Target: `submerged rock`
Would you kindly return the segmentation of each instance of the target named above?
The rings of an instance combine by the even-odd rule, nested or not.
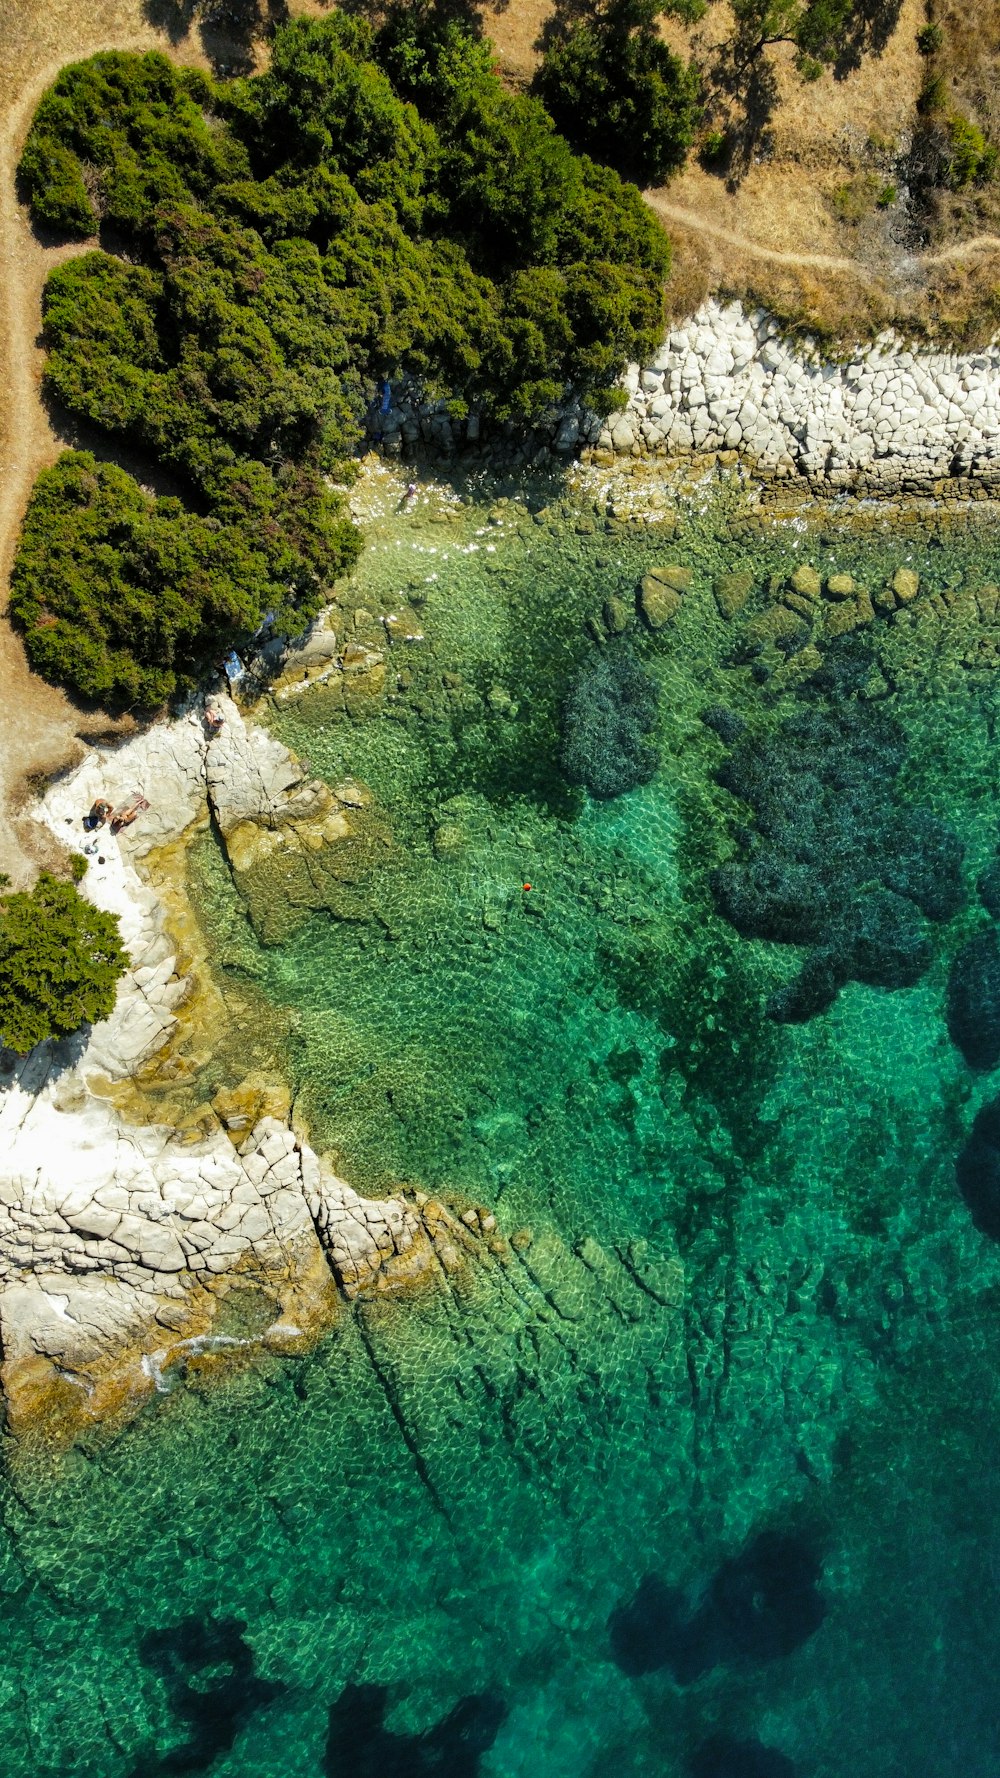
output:
[[[715,578],[714,587],[715,597],[720,614],[725,620],[730,620],[737,616],[746,603],[754,587],[755,577],[750,569],[741,569],[721,574]]]
[[[959,1157],[956,1168],[959,1190],[971,1213],[974,1226],[992,1239],[1000,1241],[1000,1097],[986,1104],[976,1115],[970,1135]]]
[[[913,986],[927,970],[933,953],[926,923],[950,920],[962,902],[962,845],[952,828],[925,809],[901,806],[894,787],[906,757],[902,730],[881,708],[852,696],[855,678],[848,659],[841,674],[835,661],[827,674],[832,697],[820,704],[806,700],[768,736],[740,735],[719,774],[720,783],[754,811],[756,827],[741,831],[739,855],[713,872],[712,885],[718,909],[743,936],[811,947],[797,979],[775,992],[768,1005],[768,1015],[780,1022],[804,1022],[831,1005],[842,985],[851,980],[892,989]]]
[[[629,1604],[616,1608],[608,1621],[612,1652],[618,1666],[631,1677],[668,1667],[678,1684],[687,1685],[716,1666],[765,1663],[791,1654],[818,1630],[827,1610],[819,1586],[822,1570],[816,1554],[803,1539],[786,1533],[764,1532],[755,1537],[741,1554],[724,1562],[701,1594],[668,1587],[657,1575],[646,1575]]]
[[[325,1778],[477,1778],[482,1757],[491,1749],[506,1714],[506,1706],[496,1693],[483,1693],[462,1698],[442,1721],[429,1729],[413,1734],[398,1734],[385,1729],[384,1722],[390,1699],[389,1687],[372,1684],[349,1684],[330,1708],[324,1766]]]
[[[653,574],[643,577],[638,594],[639,605],[643,618],[650,629],[657,630],[675,618],[681,607],[681,591],[670,583]]]
[[[247,1622],[235,1618],[187,1618],[175,1626],[145,1633],[139,1644],[141,1663],[163,1683],[172,1714],[187,1730],[188,1740],[160,1758],[146,1756],[131,1778],[153,1778],[172,1773],[205,1771],[232,1747],[247,1718],[282,1693],[283,1685],[257,1676],[252,1648],[245,1637]]]
[[[239,890],[259,938],[270,945],[287,939],[311,912],[323,908],[340,918],[364,918],[366,909],[354,890],[391,851],[391,836],[373,808],[368,790],[352,782],[338,791],[309,776],[304,766],[267,731],[246,724],[231,699],[216,699],[224,724],[208,743],[206,772],[209,800]]]
[[[697,1750],[689,1765],[690,1778],[796,1778],[796,1769],[792,1761],[779,1751],[766,1746],[757,1740],[739,1740],[721,1735],[714,1736]]]
[[[976,934],[963,945],[954,958],[949,975],[947,993],[947,1021],[949,1034],[970,1067],[979,1071],[990,1071],[1000,1063],[1000,942],[996,931],[992,928]]]
[[[1000,857],[996,857],[978,879],[977,889],[981,903],[987,912],[995,919],[1000,919]]]
[[[561,762],[568,780],[583,786],[597,799],[612,799],[651,779],[657,769],[658,752],[647,739],[656,722],[658,702],[657,684],[643,668],[629,645],[620,643],[583,665],[573,682],[563,710]]]

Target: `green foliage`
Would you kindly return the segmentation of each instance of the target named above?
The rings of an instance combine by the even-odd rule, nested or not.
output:
[[[574,155],[537,99],[506,93],[493,70],[489,47],[432,8],[399,8],[378,33],[342,11],[320,21],[296,21],[277,33],[267,73],[217,86],[156,56],[102,55],[64,71],[40,105],[22,164],[22,183],[38,220],[50,220],[52,194],[38,159],[42,148],[65,157],[61,183],[91,193],[88,229],[105,220],[132,240],[131,263],[91,256],[54,274],[45,302],[50,389],[67,407],[108,430],[125,432],[214,499],[217,468],[244,454],[264,460],[304,454],[325,470],[354,445],[366,384],[388,371],[409,370],[507,417],[533,414],[567,383],[610,383],[626,357],[641,355],[660,329],[668,252],[664,236],[635,193],[610,172]],[[632,19],[657,10],[638,0],[613,0]],[[588,273],[596,271],[607,292],[598,301]]]
[[[548,44],[534,86],[558,125],[578,149],[613,162],[629,177],[645,184],[662,182],[680,167],[693,140],[700,116],[699,81],[694,65],[686,66],[656,34],[655,17],[667,8],[634,0],[612,0],[611,4],[575,22]]]
[[[80,236],[100,228],[107,247],[67,261],[52,272],[44,296],[47,391],[70,413],[153,460],[173,477],[184,500],[150,502],[132,481],[73,456],[38,485],[21,544],[14,606],[36,665],[95,699],[155,704],[196,672],[199,655],[253,631],[266,611],[296,632],[316,608],[324,586],[353,562],[358,538],[325,478],[344,475],[374,383],[389,374],[418,374],[432,391],[507,419],[532,420],[572,383],[601,407],[625,361],[648,354],[661,335],[668,243],[636,192],[609,169],[574,155],[538,99],[506,93],[493,70],[488,47],[429,9],[397,9],[378,32],[343,12],[279,30],[267,73],[217,85],[156,55],[104,54],[64,70],[37,110],[19,173],[35,220]]]
[[[968,119],[957,113],[948,117],[945,181],[954,190],[961,190],[973,184],[982,184],[992,178],[996,170],[998,154],[997,148],[988,142],[982,131]]]
[[[921,54],[928,57],[937,53],[943,45],[944,33],[941,27],[935,23],[929,23],[918,32],[916,40],[918,49]]]
[[[20,163],[20,182],[37,220],[75,235],[93,234],[101,221],[131,233],[150,230],[159,204],[189,195],[204,195],[223,179],[238,177],[247,167],[245,150],[204,111],[213,91],[203,74],[174,67],[164,56],[152,53],[139,57],[122,52],[106,52],[63,69],[38,106]]]
[[[797,66],[804,79],[817,79],[823,69],[839,62],[850,45],[856,51],[875,34],[876,9],[864,0],[732,0],[732,9],[737,28],[738,59],[744,64],[754,60],[767,45],[782,42],[794,44],[798,50]]]
[[[42,872],[30,894],[19,892],[0,895],[0,1038],[4,1044],[22,1055],[47,1038],[64,1036],[108,1016],[114,1005],[116,983],[128,965],[116,918],[83,898],[72,883],[64,883]]]
[[[262,470],[263,489],[247,477],[231,484],[219,509],[226,517],[200,518],[173,498],[153,499],[125,472],[86,453],[67,452],[37,480],[29,505],[12,579],[11,610],[24,635],[29,658],[37,671],[103,704],[154,707],[191,680],[206,657],[251,634],[265,609],[285,610],[288,597],[283,577],[296,572],[297,556],[290,525],[282,526],[267,509],[271,478]],[[319,607],[322,592],[314,575],[311,599],[305,592],[295,609],[299,628]],[[298,541],[315,561],[329,547],[319,518],[314,519],[317,535]],[[310,504],[307,497],[296,516],[300,527]]]

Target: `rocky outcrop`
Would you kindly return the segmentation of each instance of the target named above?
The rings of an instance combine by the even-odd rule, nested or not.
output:
[[[271,737],[245,724],[236,706],[224,700],[222,733],[209,739],[200,707],[113,752],[96,750],[44,797],[39,817],[75,850],[83,842],[82,818],[98,794],[117,804],[138,790],[150,799],[150,810],[117,837],[101,828],[82,887],[94,901],[118,914],[131,961],[109,1020],[63,1045],[43,1045],[22,1060],[5,1051],[0,1082],[0,1370],[11,1424],[19,1431],[44,1415],[47,1425],[127,1414],[178,1364],[247,1345],[295,1349],[328,1325],[340,1301],[365,1289],[397,1290],[462,1265],[489,1228],[463,1223],[424,1194],[366,1200],[335,1174],[279,1112],[288,1104],[280,1084],[254,1076],[217,1094],[208,1122],[189,1128],[125,1123],[114,1103],[112,1083],[133,1077],[170,1043],[192,986],[170,942],[162,901],[135,868],[139,859],[216,816],[239,882],[277,852],[309,857],[344,838],[344,805]],[[228,1331],[244,1314],[253,1299],[253,1336]]]
[[[211,704],[224,723],[206,746],[206,780],[209,803],[228,854],[234,877],[259,937],[269,944],[286,939],[309,913],[322,908],[340,917],[357,918],[364,912],[352,888],[392,852],[389,831],[373,810],[371,794],[353,780],[333,789],[308,773],[280,742],[260,728],[245,725],[230,698],[214,698]]]
[[[1000,344],[974,354],[914,350],[889,333],[858,349],[848,361],[826,361],[810,342],[791,343],[768,314],[710,300],[689,320],[672,330],[648,364],[629,364],[621,380],[626,405],[604,420],[590,413],[574,397],[550,412],[526,440],[506,429],[497,442],[535,461],[576,455],[609,468],[618,457],[681,459],[730,453],[763,479],[802,477],[817,488],[915,492],[1000,489]],[[421,447],[447,456],[459,448],[486,449],[480,420],[450,422],[444,401],[430,402],[402,389],[380,448],[391,453]]]

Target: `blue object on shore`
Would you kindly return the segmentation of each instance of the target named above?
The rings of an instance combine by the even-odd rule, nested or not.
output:
[[[231,650],[226,656],[223,662],[223,669],[231,687],[240,683],[245,675],[246,668],[235,650]]]
[[[380,410],[382,414],[387,414],[390,410],[392,398],[391,387],[388,379],[384,379],[381,386],[381,403]]]

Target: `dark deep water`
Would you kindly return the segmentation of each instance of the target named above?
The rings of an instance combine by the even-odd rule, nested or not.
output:
[[[3,1491],[0,1769],[14,1777],[136,1778],[199,1771],[226,1778],[829,1778],[989,1778],[1000,1769],[996,1652],[1000,1635],[1000,1247],[1000,1117],[985,1112],[1000,1089],[1000,968],[990,870],[998,840],[995,546],[989,529],[879,532],[842,518],[747,535],[734,500],[702,489],[685,501],[676,539],[565,506],[538,525],[522,507],[469,503],[452,524],[429,522],[446,500],[431,491],[409,516],[373,494],[372,543],[343,606],[377,614],[402,589],[418,608],[427,641],[392,647],[393,700],[364,722],[341,717],[318,689],[274,711],[275,730],[332,780],[349,772],[370,785],[393,833],[393,856],[358,885],[352,919],[317,914],[274,946],[259,946],[209,841],[193,860],[193,880],[220,966],[292,1015],[283,1057],[320,1145],[361,1188],[416,1183],[490,1204],[514,1246],[513,1262],[410,1304],[358,1303],[311,1358],[178,1385],[118,1441],[71,1450],[43,1474],[13,1465]],[[557,768],[557,712],[571,675],[594,648],[583,621],[664,561],[694,570],[677,619],[633,644],[660,689],[653,781],[603,804],[568,789]],[[807,560],[880,593],[902,562],[923,576],[914,605],[836,638],[829,618],[751,662],[748,627],[777,606],[767,581]],[[720,618],[712,578],[749,564],[755,589],[738,619]]]

